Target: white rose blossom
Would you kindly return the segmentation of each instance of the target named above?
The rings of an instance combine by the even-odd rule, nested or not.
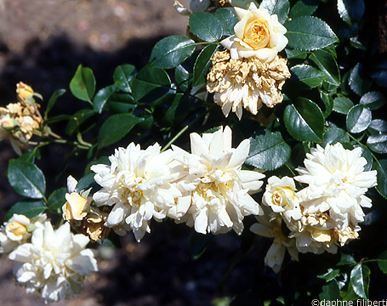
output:
[[[347,150],[339,143],[332,145],[327,144],[325,149],[318,145],[316,148],[311,150],[304,162],[305,167],[300,167],[295,169],[301,174],[294,179],[302,183],[309,184],[306,188],[298,192],[298,196],[303,200],[304,213],[329,212],[329,216],[337,223],[337,228],[343,231],[349,226],[355,226],[364,220],[364,213],[361,207],[372,207],[371,200],[364,195],[368,189],[376,185],[376,171],[363,171],[367,162],[365,158],[361,156],[363,150],[359,147],[352,150]]]
[[[176,159],[186,167],[187,174],[178,184],[179,188],[184,191],[184,200],[179,210],[188,209],[187,213],[180,218],[177,222],[186,222],[188,226],[194,226],[196,232],[204,234],[209,233],[217,234],[227,232],[233,229],[237,234],[241,234],[243,227],[243,216],[263,214],[260,205],[249,195],[260,189],[264,175],[256,171],[242,170],[241,168],[249,153],[250,142],[247,138],[236,148],[231,148],[232,137],[231,128],[227,127],[211,134],[205,133],[202,137],[195,133],[190,134],[191,144],[191,154],[175,146],[172,147],[176,155]],[[175,211],[172,217],[176,218]]]
[[[261,9],[257,8],[256,4],[252,2],[247,10],[242,8],[235,7],[234,9],[240,21],[235,25],[234,30],[235,34],[223,40],[221,43],[224,47],[230,50],[232,59],[237,59],[250,57],[254,56],[262,60],[269,62],[273,60],[280,51],[284,49],[288,41],[284,34],[286,33],[286,28],[279,23],[277,15],[270,15],[266,9]]]
[[[44,223],[47,218],[46,214],[41,214],[31,220],[23,215],[18,214],[14,214],[8,221],[4,223],[0,230],[0,253],[8,254],[14,250],[18,246],[22,244],[27,242],[31,237],[31,233],[37,228],[42,228]]]
[[[140,241],[146,232],[150,232],[149,223],[153,217],[159,222],[165,217],[168,210],[175,205],[175,198],[182,195],[175,185],[171,184],[179,177],[179,165],[174,165],[173,161],[174,153],[170,150],[160,153],[160,147],[157,143],[153,146],[149,146],[146,150],[141,150],[140,146],[132,143],[126,148],[118,148],[113,156],[108,157],[111,163],[110,166],[101,164],[92,166],[91,170],[96,173],[95,180],[103,188],[94,194],[93,198],[97,206],[113,206],[113,207],[107,218],[105,226],[112,228],[118,235],[125,235],[128,231],[132,230],[137,241]]]
[[[264,207],[265,214],[262,216],[257,216],[258,223],[253,224],[250,228],[252,232],[258,235],[269,238],[274,238],[273,243],[269,249],[265,257],[264,264],[272,268],[275,273],[279,272],[282,266],[285,257],[286,249],[292,258],[298,261],[298,251],[296,247],[294,238],[290,238],[284,235],[281,228],[282,220],[281,215],[270,212],[269,208]]]
[[[38,228],[32,233],[31,243],[25,243],[17,247],[9,256],[10,259],[17,262],[14,268],[14,272],[17,282],[21,285],[25,286],[27,293],[38,291],[47,303],[66,299],[67,297],[80,292],[80,288],[86,276],[90,275],[91,271],[98,271],[97,262],[91,249],[86,249],[86,246],[89,241],[87,237],[81,234],[75,235],[70,232],[70,226],[67,222],[55,231],[50,222],[45,222],[44,228]]]

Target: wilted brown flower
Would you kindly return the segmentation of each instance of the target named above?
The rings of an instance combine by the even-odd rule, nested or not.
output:
[[[230,58],[230,51],[217,51],[212,59],[212,66],[207,76],[207,91],[214,94],[214,101],[221,106],[224,114],[227,117],[232,109],[240,120],[242,116],[242,106],[255,115],[262,106],[262,101],[267,107],[272,107],[277,104],[282,102],[283,98],[281,91],[283,85],[286,79],[290,77],[290,73],[287,64],[287,60],[277,56],[270,62],[266,62],[254,57],[244,58],[236,60]]]

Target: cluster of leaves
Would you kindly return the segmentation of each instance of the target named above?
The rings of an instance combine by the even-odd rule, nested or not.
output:
[[[213,12],[195,12],[189,16],[189,29],[192,37],[172,36],[162,39],[154,46],[148,65],[138,70],[133,65],[123,64],[115,69],[112,84],[97,91],[95,78],[91,70],[80,65],[70,83],[70,91],[78,99],[85,102],[86,107],[72,115],[49,117],[48,113],[65,91],[56,91],[47,104],[44,123],[47,127],[59,122],[67,122],[66,133],[76,139],[72,154],[81,149],[88,150],[85,177],[80,180],[77,190],[86,189],[94,183],[89,170],[90,163],[105,162],[104,155],[111,154],[113,148],[134,141],[145,147],[157,141],[166,148],[173,142],[186,147],[189,131],[200,133],[217,126],[226,124],[232,127],[236,140],[251,138],[251,149],[246,165],[266,170],[266,175],[295,176],[295,168],[301,165],[306,153],[317,144],[322,146],[339,142],[349,149],[360,146],[368,163],[365,170],[377,169],[378,187],[370,194],[374,206],[367,216],[360,237],[365,243],[352,242],[345,250],[341,260],[337,256],[302,254],[299,263],[290,261],[277,278],[273,277],[273,272],[263,268],[263,258],[258,258],[259,277],[267,280],[266,285],[257,291],[260,295],[251,305],[274,305],[280,302],[300,305],[304,301],[317,296],[327,300],[367,298],[377,299],[383,297],[382,290],[369,288],[371,271],[377,270],[372,265],[372,257],[378,264],[378,270],[372,273],[379,277],[378,271],[386,273],[387,241],[377,233],[385,220],[387,211],[383,205],[387,196],[387,123],[382,117],[386,109],[387,61],[380,61],[364,21],[365,5],[363,0],[263,0],[259,5],[277,16],[287,29],[288,45],[282,55],[287,58],[292,77],[284,86],[284,102],[272,109],[262,107],[257,118],[245,112],[241,122],[232,114],[226,119],[205,89],[206,77],[214,53],[222,48],[219,41],[234,33],[234,25],[239,21],[231,10],[222,8]],[[45,210],[60,214],[66,188],[59,188],[46,197],[45,177],[35,164],[35,157],[39,158],[39,147],[10,162],[8,172],[9,181],[15,191],[27,199],[15,204],[7,214],[7,220],[15,212],[32,217]],[[212,237],[193,235],[192,246],[193,258],[199,257]],[[251,293],[234,298],[230,305],[245,305]],[[286,286],[295,270],[307,276],[294,282],[291,286]],[[256,240],[247,232],[248,245],[253,246]],[[371,240],[374,248],[365,247]],[[317,274],[322,281],[315,282]]]

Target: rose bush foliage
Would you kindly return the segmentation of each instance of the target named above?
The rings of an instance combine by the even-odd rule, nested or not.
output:
[[[153,219],[160,222],[167,218],[193,227],[192,242],[193,258],[199,258],[214,235],[232,231],[243,236],[250,248],[267,255],[255,259],[259,280],[251,280],[252,292],[237,294],[229,305],[309,305],[313,298],[349,301],[359,299],[381,300],[386,298],[387,270],[387,241],[383,234],[387,217],[387,181],[386,60],[380,61],[369,37],[363,0],[350,2],[329,0],[193,1],[188,9],[175,1],[176,12],[187,16],[187,36],[169,36],[155,43],[147,66],[138,68],[125,63],[115,68],[111,85],[99,89],[92,70],[80,65],[69,84],[70,93],[63,89],[58,90],[46,101],[28,85],[20,83],[17,89],[18,101],[0,109],[0,140],[9,139],[19,157],[9,160],[8,182],[23,199],[11,206],[0,232],[0,252],[18,262],[16,280],[30,291],[38,290],[46,301],[56,301],[78,292],[84,277],[97,269],[93,252],[86,248],[88,240],[111,246],[118,236],[132,231],[138,242],[151,230]],[[71,145],[70,159],[83,150],[88,151],[83,178],[68,178],[68,189],[61,185],[49,195],[46,189],[46,176],[38,167],[44,160],[40,148],[54,144]],[[62,269],[41,254],[55,254],[57,246],[44,241],[54,236],[62,237],[73,244],[61,255]],[[71,92],[84,108],[74,114],[50,115],[56,103],[63,103]],[[53,228],[46,214],[63,217],[67,224]],[[66,124],[66,136],[57,135],[58,124]],[[32,269],[33,261],[46,270],[43,274]],[[69,232],[68,221],[80,237]],[[57,285],[48,279],[55,274]],[[265,239],[273,240],[270,249]]]

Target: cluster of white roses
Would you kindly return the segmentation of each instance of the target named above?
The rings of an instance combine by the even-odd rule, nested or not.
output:
[[[297,192],[294,180],[288,177],[279,178],[274,176],[269,178],[262,201],[265,206],[265,215],[257,217],[259,223],[254,224],[251,229],[254,233],[275,239],[266,256],[265,263],[278,273],[284,259],[286,249],[293,258],[298,260],[298,252],[304,253],[309,252],[319,254],[325,251],[336,254],[338,245],[341,246],[358,237],[359,223],[364,221],[364,213],[362,207],[371,207],[371,200],[364,195],[368,189],[376,185],[376,171],[365,171],[366,159],[362,156],[362,149],[358,147],[352,150],[347,150],[339,143],[332,146],[328,144],[325,149],[318,145],[316,149],[311,150],[304,162],[305,167],[296,168],[300,175],[293,179],[308,186]],[[283,221],[291,233],[285,236],[280,228]]]
[[[157,143],[143,150],[132,142],[127,148],[118,148],[113,156],[108,157],[112,165],[101,164],[92,166],[91,170],[96,173],[95,181],[104,188],[94,194],[93,198],[97,207],[110,206],[111,210],[106,219],[105,226],[111,228],[119,235],[124,235],[131,230],[139,242],[146,232],[150,232],[150,222],[152,218],[159,221],[166,217],[173,219],[178,223],[185,222],[189,226],[193,226],[197,232],[202,234],[211,233],[215,234],[228,232],[232,229],[239,234],[243,231],[243,217],[251,214],[256,215],[263,213],[261,207],[250,195],[260,189],[264,175],[259,172],[241,169],[249,153],[250,143],[247,139],[241,142],[237,148],[232,148],[232,137],[230,127],[224,127],[214,133],[205,133],[202,137],[195,133],[190,134],[191,146],[191,154],[176,146],[164,152],[160,152],[160,147]]]
[[[45,214],[41,214],[31,220],[23,215],[15,214],[0,228],[0,253],[9,254],[9,259],[15,261],[14,274],[16,279],[19,284],[26,287],[27,293],[36,291],[40,292],[46,303],[61,300],[80,292],[81,286],[86,276],[90,275],[91,271],[98,271],[97,262],[91,249],[86,249],[89,240],[86,236],[79,234],[75,235],[70,232],[70,227],[68,223],[63,224],[55,232],[50,222]]]

